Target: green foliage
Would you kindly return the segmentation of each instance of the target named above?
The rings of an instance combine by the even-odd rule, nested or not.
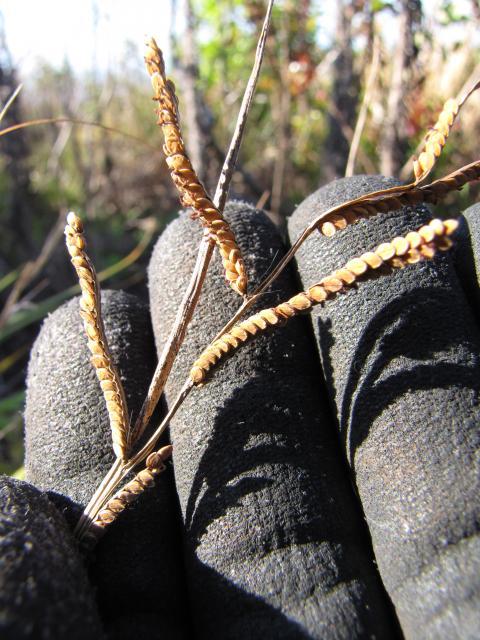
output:
[[[24,391],[19,391],[8,396],[0,400],[0,450],[4,449],[9,452],[7,456],[0,456],[0,473],[12,474],[18,472],[23,462],[23,453],[22,420],[21,411],[24,405],[25,395]]]
[[[466,22],[469,20],[468,16],[459,12],[457,7],[455,3],[450,0],[442,2],[441,7],[441,14],[440,23],[443,25],[448,25],[454,23],[459,23]]]
[[[371,5],[372,10],[374,13],[378,13],[383,10],[386,9],[393,9],[393,3],[384,1],[385,0],[372,0]]]

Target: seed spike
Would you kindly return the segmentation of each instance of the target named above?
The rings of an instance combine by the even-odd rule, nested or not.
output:
[[[240,322],[209,345],[195,362],[190,372],[190,378],[195,385],[201,385],[207,382],[210,372],[231,353],[264,330],[286,322],[289,318],[311,309],[314,305],[322,303],[353,286],[359,277],[385,264],[393,268],[402,268],[423,259],[432,259],[438,249],[443,251],[451,247],[451,237],[459,223],[455,220],[442,221],[434,218],[428,225],[422,226],[418,232],[410,232],[404,237],[398,236],[390,242],[380,244],[374,251],[365,253],[361,257],[352,259],[343,267],[303,292],[298,293],[287,301],[272,308],[265,309]]]
[[[203,225],[208,229],[218,248],[224,265],[226,280],[233,289],[242,296],[246,295],[247,285],[247,277],[244,262],[233,232],[208,194],[197,176],[186,151],[180,128],[178,102],[173,82],[166,78],[163,55],[155,40],[151,38],[147,43],[147,52],[145,58],[147,70],[151,77],[155,100],[158,104],[158,123],[162,129],[165,141],[164,148],[167,164],[170,170],[172,179],[179,193],[181,204],[193,210],[192,218],[199,218]]]
[[[65,232],[67,248],[78,277],[82,293],[80,300],[80,314],[83,320],[87,339],[87,344],[91,354],[91,361],[95,369],[107,407],[112,435],[112,442],[115,455],[123,461],[127,459],[127,437],[129,429],[129,422],[127,405],[124,391],[118,371],[112,360],[105,332],[101,313],[100,290],[94,267],[85,251],[86,243],[83,234],[83,224],[81,220],[74,212],[69,212]]]

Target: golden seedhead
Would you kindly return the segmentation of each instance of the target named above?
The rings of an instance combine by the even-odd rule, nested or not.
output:
[[[445,145],[451,129],[459,112],[460,106],[458,101],[452,98],[446,101],[436,123],[427,134],[425,138],[423,150],[413,164],[415,178],[417,182],[421,181],[432,169],[441,153]]]
[[[380,244],[377,248],[347,262],[345,266],[337,270],[307,290],[296,295],[275,307],[262,310],[236,325],[213,342],[200,356],[195,362],[190,372],[190,377],[195,386],[205,383],[210,372],[219,362],[253,337],[269,328],[280,324],[304,311],[310,310],[314,305],[325,302],[336,294],[345,291],[354,284],[359,277],[386,264],[393,268],[400,268],[424,259],[432,259],[437,249],[446,251],[452,244],[450,236],[458,226],[456,219],[443,221],[435,219],[415,232],[410,232],[404,237],[398,236],[391,241]]]
[[[164,150],[173,181],[180,194],[180,200],[183,205],[192,209],[194,218],[199,218],[214,239],[221,255],[225,271],[226,280],[235,291],[241,295],[245,295],[247,288],[247,276],[242,256],[232,231],[215,205],[197,176],[186,151],[179,123],[178,103],[173,82],[166,78],[164,61],[161,51],[153,38],[147,44],[147,51],[145,59],[147,70],[150,75],[154,92],[154,100],[158,102],[158,123],[162,129],[165,141]]]
[[[104,508],[98,514],[92,525],[92,530],[98,538],[102,534],[105,527],[112,523],[127,506],[136,500],[139,495],[145,490],[153,486],[156,477],[166,469],[165,462],[171,455],[173,447],[171,445],[163,446],[160,450],[149,455],[146,460],[146,468],[138,473],[135,477],[117,492],[108,502]]]
[[[75,213],[70,212],[67,217],[67,224],[65,228],[66,244],[81,287],[80,314],[83,320],[88,342],[88,347],[91,353],[91,361],[96,371],[107,407],[112,435],[113,447],[116,457],[126,461],[127,453],[127,442],[129,427],[128,410],[124,392],[118,371],[112,360],[105,334],[101,313],[100,298],[100,292],[94,268],[85,250],[86,244],[83,234],[83,225],[81,220]]]

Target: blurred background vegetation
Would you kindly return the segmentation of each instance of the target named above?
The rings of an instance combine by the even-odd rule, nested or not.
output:
[[[0,20],[0,113],[14,95],[0,121],[0,472],[21,474],[23,451],[22,416],[27,358],[43,317],[75,293],[74,276],[61,240],[65,213],[72,208],[87,218],[90,253],[106,287],[124,288],[146,297],[145,268],[154,239],[177,211],[177,199],[163,161],[161,133],[155,125],[149,80],[142,66],[142,42],[132,42],[127,30],[121,56],[114,64],[98,65],[95,47],[102,37],[102,23],[122,8],[105,0],[91,2],[93,40],[90,69],[77,68],[66,56],[62,64],[42,60],[26,66],[14,56],[9,44],[9,20]],[[382,173],[408,179],[411,167],[409,160],[446,98],[456,95],[480,77],[480,0],[457,2],[416,0],[364,1],[277,0],[262,72],[231,193],[268,209],[276,216],[286,216],[308,194],[322,184],[347,173]],[[166,50],[169,74],[177,84],[186,136],[194,165],[211,190],[215,185],[251,66],[266,4],[265,0],[160,0],[170,24],[161,26],[167,37],[158,43]],[[477,95],[467,105],[436,171],[436,175],[475,160],[480,126]],[[479,188],[475,185],[445,204],[446,210],[461,208],[477,198]],[[157,25],[145,15],[146,35],[158,35]],[[53,17],[49,38],[66,28]],[[40,120],[37,124],[3,134],[9,127]],[[29,2],[17,2],[18,10],[28,10]],[[135,8],[142,13],[142,0]]]

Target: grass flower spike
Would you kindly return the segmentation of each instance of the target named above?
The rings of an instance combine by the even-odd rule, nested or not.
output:
[[[83,225],[79,217],[71,211],[67,217],[67,224],[65,228],[66,243],[72,262],[77,274],[82,293],[80,300],[80,313],[83,320],[88,342],[88,347],[92,355],[91,360],[97,374],[107,407],[111,427],[113,447],[116,457],[124,461],[127,456],[127,445],[129,426],[128,411],[124,392],[118,372],[112,360],[105,334],[101,313],[100,298],[100,292],[94,268],[88,256],[85,251],[86,245],[83,233]]]
[[[383,243],[375,249],[349,261],[344,267],[334,272],[307,290],[296,295],[277,306],[263,310],[236,325],[213,342],[194,363],[190,373],[191,380],[196,386],[205,383],[210,372],[221,361],[250,339],[269,328],[280,324],[297,315],[310,309],[315,305],[326,302],[330,298],[354,285],[359,277],[384,265],[394,268],[400,268],[424,259],[432,259],[438,249],[445,250],[451,246],[452,242],[449,236],[456,230],[459,223],[455,220],[442,221],[434,218],[429,224],[422,227],[416,232],[410,232],[404,237],[396,237],[390,242]]]
[[[199,218],[215,240],[221,255],[225,271],[226,280],[235,291],[241,295],[246,295],[247,279],[244,263],[233,233],[201,183],[197,176],[186,151],[179,124],[178,102],[173,82],[166,78],[162,53],[153,38],[147,44],[146,65],[151,78],[154,91],[154,98],[158,103],[158,123],[162,128],[165,140],[164,150],[173,181],[179,192],[182,204],[192,209],[194,218]]]

